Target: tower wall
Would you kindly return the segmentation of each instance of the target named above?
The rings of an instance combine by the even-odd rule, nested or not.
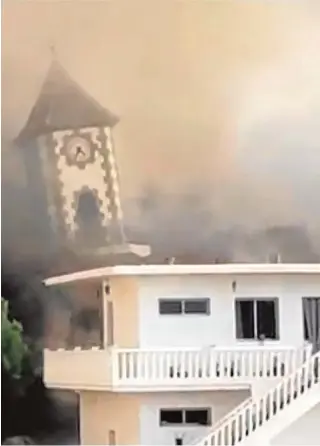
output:
[[[51,221],[51,225],[55,232],[64,232],[64,236],[71,241],[76,241],[79,230],[79,222],[77,218],[77,212],[82,194],[86,193],[91,194],[96,203],[100,218],[101,228],[105,234],[105,241],[109,243],[123,243],[122,223],[123,219],[120,196],[118,172],[112,144],[111,131],[109,127],[92,127],[75,130],[58,131],[44,137],[39,138],[41,149],[42,170],[45,176],[48,210]],[[90,157],[85,163],[70,162],[68,154],[68,146],[76,139],[85,141],[90,148]]]

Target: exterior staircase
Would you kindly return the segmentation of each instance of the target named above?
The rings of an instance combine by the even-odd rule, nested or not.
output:
[[[258,445],[268,445],[272,439],[278,434],[303,415],[310,409],[320,402],[320,351],[307,360],[304,364],[289,375],[284,377],[280,382],[261,397],[255,399],[249,398],[220,420],[214,425],[211,433],[203,439],[196,443],[196,446],[213,446]]]

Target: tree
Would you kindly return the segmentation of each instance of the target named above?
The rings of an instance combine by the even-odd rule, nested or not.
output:
[[[23,370],[29,358],[29,350],[23,339],[22,332],[22,327],[20,323],[14,319],[10,321],[8,313],[8,302],[3,298],[1,298],[1,337],[2,341],[1,348],[1,357],[3,366],[12,378],[19,380],[22,378]]]

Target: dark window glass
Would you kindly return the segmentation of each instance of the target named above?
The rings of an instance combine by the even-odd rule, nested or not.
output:
[[[182,424],[183,422],[183,411],[181,410],[174,410],[168,409],[170,410],[161,410],[160,413],[160,425],[173,424]]]
[[[185,411],[185,423],[188,424],[209,425],[210,423],[210,411],[207,409],[189,409]]]
[[[314,342],[314,332],[317,333],[320,329],[320,298],[302,298],[303,306],[303,321],[304,339],[310,342]]]
[[[160,300],[159,301],[159,313],[164,315],[167,314],[167,315],[172,314],[181,314],[182,312],[182,300],[166,299],[162,299]]]
[[[236,300],[236,331],[238,339],[255,339],[254,326],[254,302],[249,300]]]
[[[277,329],[276,312],[276,307],[277,301],[271,300],[256,300],[257,310],[257,331],[258,331],[257,335],[259,339],[263,338],[272,339],[277,339],[278,337]]]
[[[210,303],[209,299],[185,299],[184,302],[184,313],[187,314],[210,314]]]

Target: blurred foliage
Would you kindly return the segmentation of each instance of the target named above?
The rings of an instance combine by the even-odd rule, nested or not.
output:
[[[1,358],[4,369],[15,379],[21,379],[26,366],[30,357],[30,352],[28,347],[23,340],[23,334],[22,325],[15,319],[11,320],[9,319],[8,310],[8,302],[3,298],[1,298]]]

